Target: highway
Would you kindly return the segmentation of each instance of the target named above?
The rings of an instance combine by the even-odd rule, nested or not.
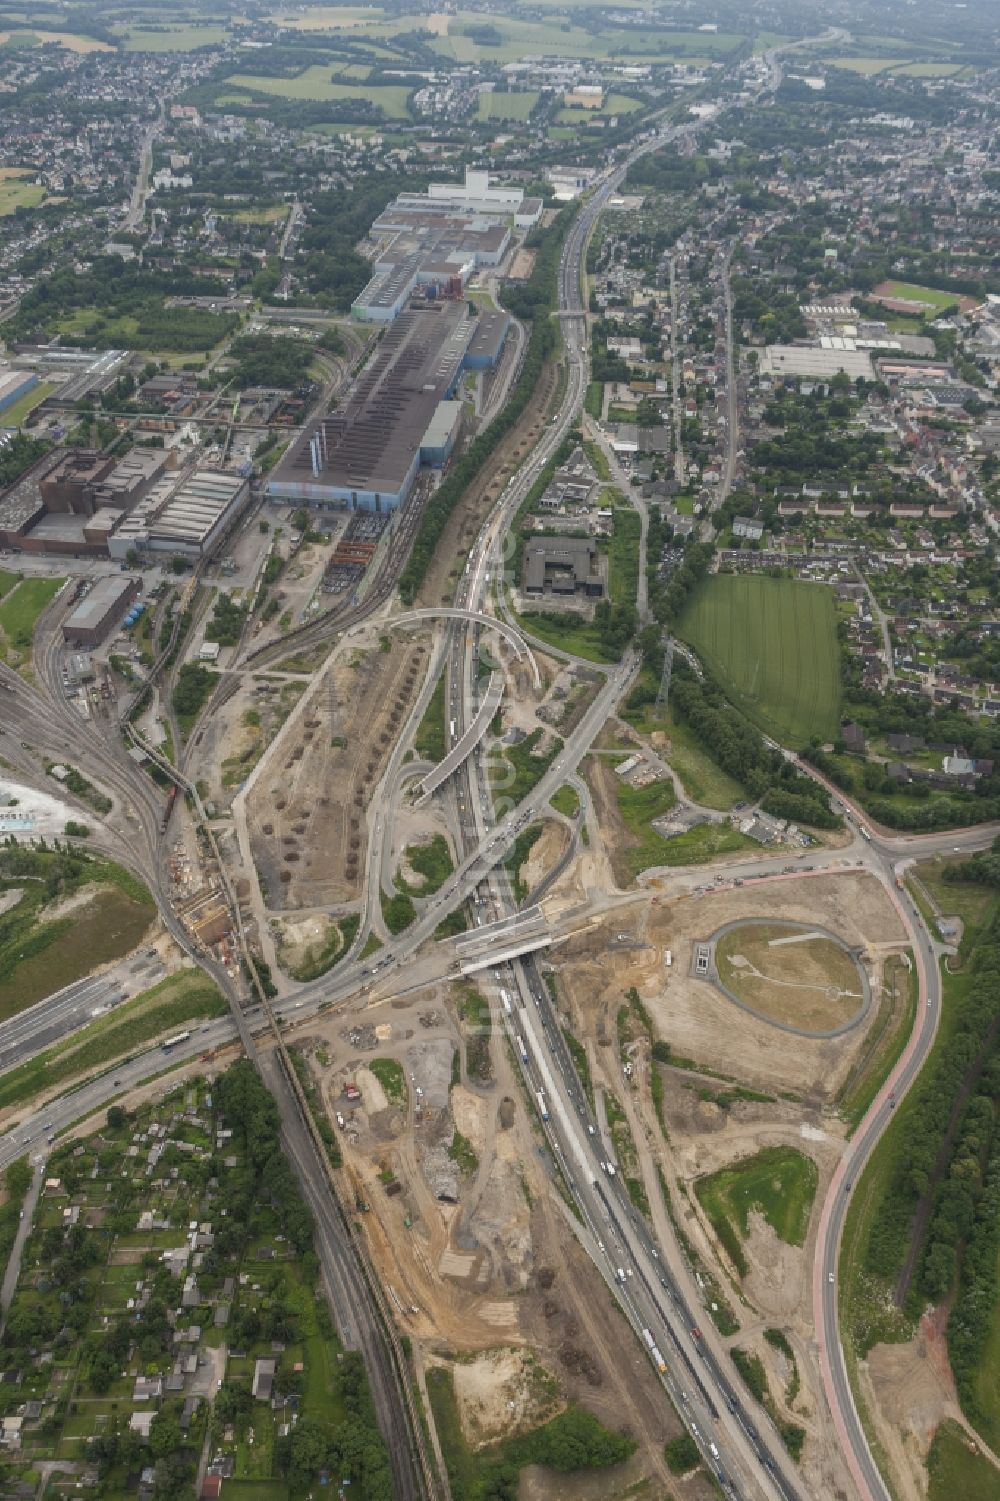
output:
[[[601,177],[567,234],[559,271],[559,299],[568,370],[562,408],[481,529],[460,584],[455,608],[463,614],[448,630],[447,695],[456,732],[449,734],[448,776],[464,844],[458,867],[408,929],[366,962],[354,959],[377,904],[394,797],[375,816],[369,842],[367,909],[353,954],[330,976],[301,988],[274,1009],[287,1016],[366,998],[425,943],[446,914],[471,897],[480,918],[509,916],[515,908],[506,875],[499,866],[520,831],[542,812],[552,794],[572,775],[639,666],[633,653],[609,670],[592,704],[526,800],[496,807],[480,749],[462,740],[478,709],[478,657],[473,630],[500,626],[486,614],[510,518],[578,418],[588,377],[587,328],[580,283],[588,239],[609,196],[617,190],[635,153]],[[664,1385],[727,1497],[801,1498],[796,1473],[767,1418],[747,1406],[728,1379],[729,1361],[711,1328],[699,1329],[694,1311],[701,1303],[675,1243],[655,1240],[633,1210],[607,1160],[537,966],[531,959],[514,961],[492,978],[511,1004],[509,1032],[527,1041],[525,1075],[530,1098],[540,1095],[553,1159],[585,1216],[584,1242],[641,1340],[648,1329],[665,1358]],[[917,1023],[897,1067],[849,1145],[822,1207],[812,1286],[825,1391],[860,1495],[886,1501],[888,1493],[869,1450],[850,1390],[837,1323],[837,1259],[851,1189],[892,1116],[892,1104],[915,1080],[937,1033],[941,992],[937,954],[918,910],[894,885],[898,860],[937,849],[982,847],[995,831],[982,828],[911,841],[869,831],[863,861],[882,880],[910,935],[921,987]],[[409,1460],[411,1444],[394,1379],[353,1247],[325,1186],[324,1172],[276,1054],[259,1054],[251,1034],[268,1021],[262,1008],[243,1010],[227,975],[205,963],[231,1000],[234,1018],[201,1025],[170,1056],[181,1060],[239,1037],[276,1094],[285,1126],[285,1142],[317,1219],[318,1250],[346,1339],[364,1350],[379,1417],[393,1456],[398,1497],[416,1497],[422,1492]],[[0,667],[12,697],[0,753],[37,782],[37,764],[23,754],[26,743],[67,759],[119,801],[120,858],[149,882],[169,930],[190,954],[190,941],[173,913],[161,870],[162,794],[125,755],[116,722],[84,724],[62,691],[56,630],[41,634],[37,664],[48,698]],[[166,1056],[154,1049],[121,1064],[49,1106],[0,1139],[0,1167],[26,1151],[41,1155],[56,1132],[167,1066]],[[0,1067],[7,1069],[74,1028],[120,992],[111,977],[84,982],[39,1004],[6,1026]],[[363,605],[338,610],[245,659],[255,667],[359,620],[391,594],[396,573],[388,567]],[[726,285],[730,427],[725,486],[731,486],[736,446],[736,393],[727,262]],[[420,517],[417,505],[401,512],[396,552],[403,557]],[[691,127],[671,127],[638,149],[653,150]],[[390,788],[399,787],[405,738],[398,743]],[[430,673],[419,701],[426,704],[437,673]],[[846,811],[860,828],[865,815],[847,804]]]
[[[640,1341],[650,1352],[670,1396],[726,1496],[798,1497],[791,1465],[769,1423],[755,1420],[723,1371],[724,1355],[690,1311],[699,1304],[684,1290],[677,1246],[659,1248],[622,1191],[620,1175],[601,1153],[598,1127],[589,1110],[545,986],[532,959],[517,959],[492,971],[511,1042],[522,1060],[529,1097],[535,1099],[566,1187],[580,1208],[589,1232],[583,1241],[608,1285],[615,1290]],[[588,239],[608,196],[617,189],[627,168],[624,164],[606,176],[575,220],[566,239],[559,272],[560,311],[572,314],[563,323],[569,369],[565,402],[528,466],[513,481],[473,546],[455,604],[464,609],[483,611],[489,598],[491,574],[501,567],[500,545],[511,515],[578,416],[589,367],[581,279]],[[610,670],[593,706],[528,798],[494,822],[493,792],[478,749],[456,767],[458,815],[465,843],[465,868],[475,872],[480,851],[503,838],[512,818],[522,828],[532,812],[573,772],[607,711],[623,692],[619,670]],[[452,739],[461,744],[467,721],[477,718],[478,656],[473,638],[453,641],[446,696]],[[501,920],[515,909],[505,871],[492,867],[475,896],[477,920]]]

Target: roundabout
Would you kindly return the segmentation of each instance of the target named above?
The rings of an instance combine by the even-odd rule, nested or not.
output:
[[[787,1032],[811,1038],[835,1037],[852,1029],[865,1019],[871,1006],[871,983],[858,955],[832,931],[812,924],[749,918],[726,924],[695,948],[701,954],[695,973],[715,985],[730,1001],[758,1019]]]

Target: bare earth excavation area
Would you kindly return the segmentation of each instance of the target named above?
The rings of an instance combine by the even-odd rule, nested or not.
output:
[[[749,882],[742,887],[669,895],[667,885],[568,938],[560,947],[557,991],[564,1022],[582,1043],[595,1089],[609,1089],[627,1120],[612,1131],[621,1169],[640,1178],[654,1218],[665,1212],[659,1173],[705,1286],[714,1286],[724,1341],[763,1384],[765,1404],[799,1453],[805,1494],[847,1498],[852,1489],[821,1393],[812,1316],[810,1272],[819,1204],[843,1147],[846,1125],[840,1114],[846,1090],[860,1087],[876,1064],[885,1033],[899,1018],[897,987],[888,981],[902,955],[904,932],[880,883],[854,872]],[[720,1225],[700,1204],[695,1185],[722,1171],[730,1178],[734,1202],[745,1205],[720,1240]],[[698,951],[719,937],[719,971],[739,994],[740,1005],[723,992],[711,968],[703,977],[695,971]],[[658,1076],[660,1120],[653,1106],[652,1076]],[[871,987],[871,1008],[862,1011],[865,986]],[[841,1026],[838,1036],[807,1035]]]
[[[253,853],[268,906],[275,909],[302,909],[350,902],[358,899],[366,839],[365,814],[374,790],[385,769],[396,736],[421,683],[429,655],[426,642],[387,636],[382,642],[341,652],[310,694],[291,733],[284,736],[280,755],[274,756],[250,791],[248,810]]]

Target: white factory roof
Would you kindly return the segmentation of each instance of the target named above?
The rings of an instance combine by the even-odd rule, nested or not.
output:
[[[870,355],[858,349],[815,347],[792,345],[773,345],[766,348],[761,365],[762,372],[778,377],[791,376],[818,379],[827,379],[842,371],[853,380],[861,377],[873,379],[874,371]]]

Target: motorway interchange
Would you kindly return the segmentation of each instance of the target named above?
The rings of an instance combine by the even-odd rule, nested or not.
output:
[[[599,1122],[591,1113],[538,966],[528,954],[489,970],[496,1007],[523,1067],[528,1094],[536,1103],[555,1167],[581,1213],[580,1239],[620,1305],[725,1495],[732,1497],[804,1498],[796,1473],[770,1421],[735,1389],[713,1329],[698,1327],[700,1298],[676,1243],[658,1242],[628,1201]],[[482,923],[514,918],[517,910],[502,861],[520,831],[572,774],[639,666],[632,654],[607,672],[593,703],[528,798],[504,812],[495,808],[484,759],[467,732],[481,710],[478,644],[503,565],[502,544],[514,512],[578,418],[587,379],[587,334],[580,282],[587,244],[603,206],[622,181],[626,164],[618,164],[598,183],[569,230],[560,263],[558,288],[569,374],[559,413],[479,531],[454,604],[464,615],[450,624],[436,663],[447,675],[449,737],[447,794],[462,843],[457,868],[417,920],[368,963],[351,954],[334,976],[304,986],[274,1009],[286,1023],[333,1005],[341,1010],[385,992],[448,911],[470,898]],[[858,862],[883,882],[909,933],[920,979],[921,1003],[912,1039],[837,1168],[822,1210],[813,1281],[815,1319],[827,1396],[860,1495],[882,1501],[888,1494],[868,1448],[848,1382],[837,1322],[837,1256],[851,1188],[934,1042],[940,1007],[939,957],[919,911],[896,885],[896,867],[914,854],[948,848],[975,849],[989,843],[992,829],[919,840],[880,839],[865,827],[862,815],[831,789],[855,827]],[[2,742],[17,767],[24,742],[66,755],[113,792],[127,811],[133,839],[112,836],[107,848],[149,882],[173,937],[190,946],[172,911],[160,874],[158,824],[160,797],[108,733],[80,723],[59,692],[56,652],[42,652],[40,667],[48,698],[15,679],[10,730]],[[136,1056],[56,1102],[0,1139],[0,1167],[28,1150],[40,1158],[55,1133],[164,1068],[161,1051]],[[288,1124],[288,1145],[320,1222],[338,1315],[348,1341],[361,1343],[370,1362],[379,1360],[365,1322],[347,1266],[352,1250],[332,1252],[343,1231],[323,1190],[305,1131]],[[86,981],[24,1013],[6,1032],[0,1066],[9,1068],[85,1022],[89,1013],[123,994],[113,982]],[[240,1006],[227,975],[211,970],[234,1003],[234,1018],[203,1024],[175,1046],[171,1056],[182,1061],[241,1036],[249,1053],[267,1020],[263,1006]],[[377,906],[390,833],[391,812],[382,810],[369,827],[367,915]],[[409,1461],[405,1424],[394,1431],[399,1495],[418,1495],[427,1490]],[[382,1390],[373,1382],[381,1419],[397,1399],[387,1365]],[[405,732],[385,781],[399,795]],[[435,681],[432,672],[407,725],[418,723]],[[766,864],[758,873],[748,863],[746,880],[772,878]],[[643,150],[662,144],[679,129],[662,130]],[[800,867],[822,869],[827,856],[814,856]],[[269,1081],[281,1095],[275,1069],[268,1064]]]

